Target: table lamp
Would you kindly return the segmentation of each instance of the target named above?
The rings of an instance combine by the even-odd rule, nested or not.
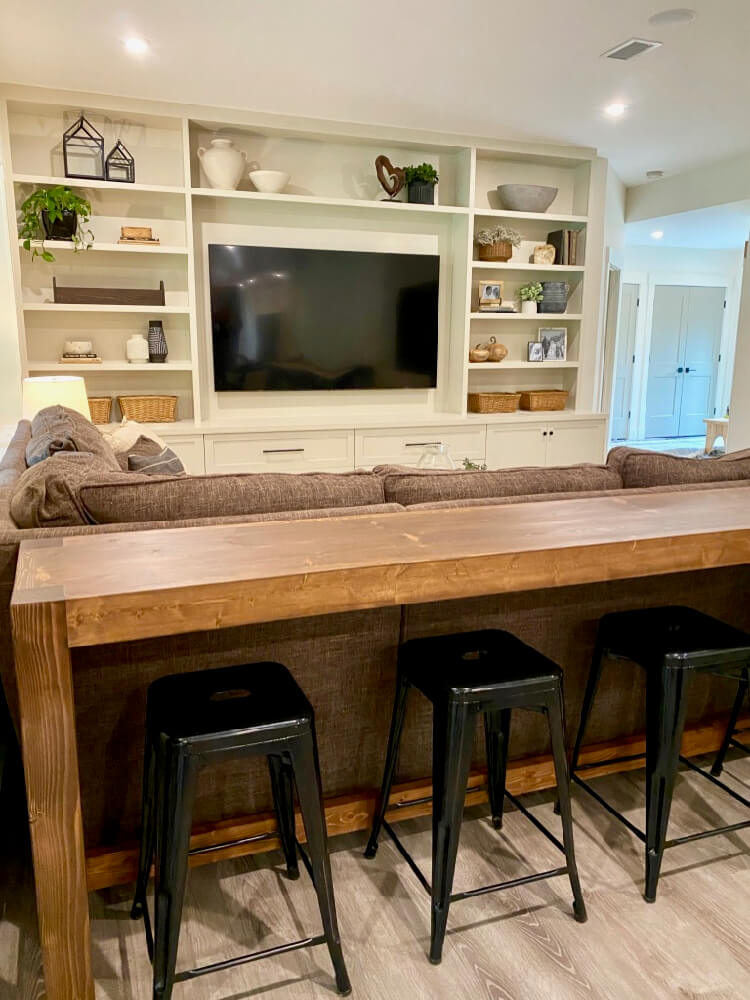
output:
[[[41,409],[54,405],[61,405],[76,411],[89,420],[91,420],[84,379],[79,376],[45,376],[41,377],[28,377],[23,380],[22,409],[23,418],[31,420]]]

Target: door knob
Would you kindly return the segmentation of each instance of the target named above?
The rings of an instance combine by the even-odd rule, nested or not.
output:
[[[691,369],[690,367],[686,367],[685,370],[686,373],[688,373],[696,369]]]
[[[678,373],[683,373],[683,367],[678,367],[677,370]]]

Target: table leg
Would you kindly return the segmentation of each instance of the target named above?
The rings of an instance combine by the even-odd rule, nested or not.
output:
[[[64,603],[33,604],[15,603],[12,607],[15,662],[21,720],[23,754],[42,954],[48,1000],[94,1000],[94,987],[91,964],[90,931],[78,769],[70,650],[68,646]]]

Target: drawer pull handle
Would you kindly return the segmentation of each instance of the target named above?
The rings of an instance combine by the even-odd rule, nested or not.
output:
[[[405,447],[419,447],[434,446],[438,446],[442,445],[442,441],[428,441],[426,442],[409,442],[405,443]]]
[[[280,448],[278,449],[264,449],[262,453],[265,454],[281,454],[298,453],[302,453],[306,450],[303,448]]]

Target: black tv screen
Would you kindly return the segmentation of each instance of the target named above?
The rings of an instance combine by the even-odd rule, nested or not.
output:
[[[438,330],[438,255],[300,249],[210,244],[208,248],[215,390],[226,391],[428,388],[436,386]]]

